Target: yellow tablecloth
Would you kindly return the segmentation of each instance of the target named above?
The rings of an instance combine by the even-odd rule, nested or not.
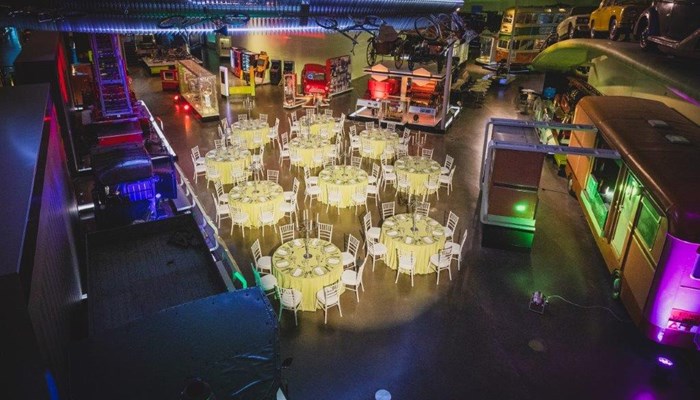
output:
[[[279,209],[280,205],[284,202],[283,189],[279,184],[271,181],[265,181],[253,182],[249,181],[242,185],[233,187],[229,194],[229,204],[236,207],[240,207],[243,212],[247,213],[249,217],[249,221],[246,227],[260,227],[259,216],[264,209],[271,206],[274,207],[275,222],[284,217],[284,212]]]
[[[309,126],[308,123],[304,116],[301,118],[301,122],[302,127],[308,127],[310,136],[316,136],[320,135],[321,130],[325,129],[328,132],[329,136],[333,136],[333,130],[335,126],[335,122],[334,118],[325,115],[321,115],[315,117],[311,122]]]
[[[416,232],[412,231],[414,214],[399,214],[384,221],[381,228],[380,240],[387,248],[386,264],[393,269],[397,269],[397,248],[404,252],[413,252],[416,263],[415,274],[425,274],[435,272],[429,265],[430,256],[439,252],[444,246],[445,241],[444,232],[444,227],[432,218],[418,215],[419,219],[416,220]]]
[[[256,149],[265,146],[269,141],[268,135],[270,127],[265,123],[258,120],[247,120],[234,123],[232,126],[232,130],[231,134],[235,136],[238,135],[243,139],[243,142],[248,149]],[[262,139],[262,144],[255,145],[254,141],[254,137],[258,133]]]
[[[251,154],[249,150],[243,150],[233,149],[229,147],[229,148],[216,149],[208,151],[205,157],[206,166],[213,166],[219,172],[220,178],[222,184],[229,184],[233,183],[231,172],[234,167],[239,168],[245,172],[251,161]]]
[[[300,306],[301,311],[316,311],[316,293],[328,285],[340,280],[343,270],[341,252],[339,248],[331,243],[320,239],[308,239],[309,253],[313,256],[308,259],[304,258],[305,250],[304,239],[296,239],[280,246],[272,256],[273,274],[277,279],[280,287],[297,289],[302,293],[302,300]],[[341,292],[343,288],[341,283]]]
[[[440,174],[440,169],[441,167],[439,163],[430,159],[417,156],[405,156],[398,159],[394,164],[396,175],[403,173],[407,174],[410,185],[411,194],[418,195],[423,195],[426,191],[425,184],[428,180],[430,176],[438,177]],[[433,191],[429,193],[435,193]]]
[[[289,152],[298,151],[301,158],[301,162],[295,162],[294,165],[301,166],[310,166],[315,167],[323,164],[322,159],[319,163],[314,163],[313,159],[315,152],[321,152],[324,156],[331,150],[333,145],[329,139],[322,139],[318,136],[308,136],[304,137],[297,137],[289,141]]]
[[[372,151],[371,158],[376,159],[380,159],[382,154],[387,146],[390,145],[395,151],[399,138],[397,133],[393,130],[384,128],[380,129],[375,128],[371,130],[363,130],[360,134],[360,138],[363,148],[368,141],[371,145]]]
[[[319,174],[319,186],[321,189],[320,201],[327,204],[328,191],[338,189],[340,192],[341,198],[339,206],[341,208],[349,207],[353,205],[352,198],[358,188],[366,187],[368,182],[368,175],[364,170],[353,166],[342,165],[340,166],[330,166],[323,169]]]

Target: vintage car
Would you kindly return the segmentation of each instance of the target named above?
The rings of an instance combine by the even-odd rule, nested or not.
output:
[[[640,46],[646,50],[657,48],[665,52],[688,57],[700,58],[700,2],[683,0],[654,0],[651,6],[641,14],[635,25],[633,33],[639,40]]]
[[[592,38],[602,37],[607,34],[608,39],[615,41],[619,39],[623,34],[626,39],[632,31],[634,25],[642,11],[649,5],[650,0],[602,0],[598,8],[591,13],[589,25],[590,29],[590,34]]]
[[[302,73],[302,89],[305,95],[321,94],[325,97],[328,93],[329,87],[326,75],[326,66],[319,64],[305,64]]]
[[[593,6],[582,6],[580,7],[574,7],[570,9],[568,15],[556,28],[556,32],[558,40],[562,40],[579,37],[587,37],[589,34],[589,20],[590,14],[597,8]]]

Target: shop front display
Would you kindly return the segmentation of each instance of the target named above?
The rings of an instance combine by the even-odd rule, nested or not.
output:
[[[449,97],[444,94],[449,93],[450,79],[445,72],[438,73],[435,65],[431,65],[411,71],[407,69],[396,69],[392,63],[385,62],[365,69],[370,76],[367,90],[363,98],[357,100],[356,109],[349,117],[355,119],[391,123],[403,125],[412,129],[418,129],[437,132],[444,132],[450,125],[460,111],[460,107],[449,105]]]
[[[178,64],[179,87],[181,96],[186,100],[202,120],[219,118],[219,109],[217,93],[217,86],[216,76],[211,73],[198,64],[191,60],[180,60]]]

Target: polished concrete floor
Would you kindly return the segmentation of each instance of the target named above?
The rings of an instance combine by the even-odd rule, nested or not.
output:
[[[394,399],[531,399],[554,398],[609,399],[698,399],[698,353],[658,347],[640,335],[620,303],[611,298],[611,280],[576,201],[566,193],[566,184],[549,161],[543,171],[536,235],[531,253],[520,253],[483,247],[477,214],[478,180],[485,122],[491,117],[528,118],[517,114],[512,99],[518,85],[540,90],[542,76],[522,76],[508,87],[492,87],[482,108],[466,108],[446,135],[430,135],[428,146],[435,149],[434,159],[443,162],[446,153],[456,157],[455,191],[448,197],[442,192],[440,202],[433,201],[431,216],[441,221],[450,209],[460,216],[458,230],[466,229],[469,235],[460,272],[453,268],[452,282],[444,272],[438,287],[435,274],[416,276],[415,287],[403,276],[396,285],[394,272],[380,262],[375,271],[366,270],[359,304],[351,291],[342,296],[343,317],[331,309],[327,326],[323,324],[323,311],[300,313],[297,327],[290,312],[285,312],[280,323],[282,358],[294,357],[292,368],[286,372],[291,399],[372,399],[379,388],[388,389]],[[173,108],[172,94],[161,92],[159,78],[146,77],[140,69],[132,69],[136,93],[164,123],[166,135],[180,157],[179,163],[188,174],[192,172],[188,149],[197,144],[204,150],[212,148],[216,132],[216,122],[203,123]],[[254,116],[262,112],[281,119],[281,132],[287,131],[286,112],[281,106],[282,87],[258,86]],[[348,232],[360,237],[360,220],[350,209],[325,215],[325,206],[312,209],[334,225],[334,242],[341,247]],[[220,231],[245,275],[250,278],[250,246],[257,236],[255,230],[243,239],[237,229],[231,237],[227,220]],[[584,309],[553,299],[543,316],[527,310],[531,292],[538,290],[547,295],[557,294],[579,304],[608,307],[616,316],[602,309]],[[355,91],[330,101],[336,116],[353,110],[356,97],[364,92],[367,80],[355,81]],[[657,373],[655,358],[664,353],[676,360],[676,368],[667,375]],[[230,99],[221,101],[222,115],[234,115],[245,112],[242,103]],[[213,216],[212,201],[203,179],[197,186],[199,196]],[[263,253],[271,253],[280,241],[269,233],[262,242]],[[266,168],[278,169],[276,150],[265,152]],[[281,184],[289,191],[292,179],[285,166]],[[373,220],[378,221],[378,209],[370,204]],[[382,201],[391,201],[394,193],[382,193]],[[486,73],[474,67],[474,73]]]

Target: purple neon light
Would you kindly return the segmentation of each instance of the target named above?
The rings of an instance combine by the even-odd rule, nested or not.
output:
[[[649,323],[656,329],[654,337],[658,342],[663,343],[664,334],[674,309],[692,313],[700,313],[700,280],[690,278],[696,260],[700,244],[681,240],[667,233],[667,239],[661,256],[659,260],[654,279],[647,301],[647,305],[644,311]]]
[[[668,358],[663,356],[659,356],[658,358],[657,356],[657,362],[662,366],[667,367],[669,368],[674,366],[674,362]]]
[[[676,88],[671,86],[667,86],[665,87],[682,99],[696,106],[700,106],[700,101],[692,97],[679,89]]]

